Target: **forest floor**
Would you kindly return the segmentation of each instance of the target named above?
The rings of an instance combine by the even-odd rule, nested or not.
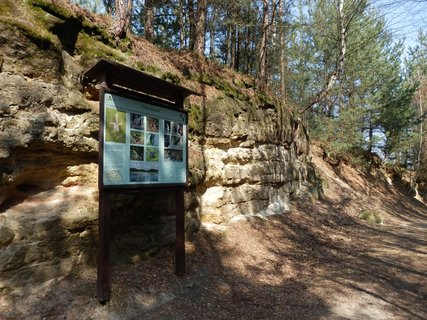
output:
[[[315,202],[303,198],[292,201],[290,210],[280,215],[263,218],[242,219],[225,225],[215,226],[207,225],[186,242],[186,274],[183,278],[173,275],[174,253],[173,248],[167,248],[145,261],[133,264],[113,263],[111,300],[104,307],[96,299],[96,270],[92,269],[61,279],[53,280],[36,289],[12,297],[14,309],[4,313],[4,319],[361,319],[427,319],[427,206],[411,197],[403,186],[392,186],[384,179],[377,178],[345,165],[334,167],[315,156],[313,160],[324,179],[325,199]],[[357,218],[361,210],[374,210],[382,216],[383,224],[370,223]]]

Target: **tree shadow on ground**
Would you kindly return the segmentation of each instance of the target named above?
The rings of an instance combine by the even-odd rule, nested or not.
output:
[[[64,317],[73,319],[82,314],[89,319],[267,319],[319,319],[329,314],[328,307],[320,297],[310,291],[306,283],[283,273],[280,260],[268,267],[262,263],[259,257],[252,260],[250,250],[257,250],[249,247],[242,251],[239,246],[235,247],[233,242],[246,239],[236,239],[234,233],[229,240],[227,234],[219,232],[211,232],[204,230],[197,234],[193,240],[187,243],[187,271],[185,276],[181,278],[173,275],[174,255],[173,248],[165,248],[155,256],[134,264],[120,263],[113,265],[111,301],[104,306],[100,305],[95,297],[96,271],[88,269],[81,273],[76,273],[60,281],[56,281],[32,297],[26,297],[26,310],[21,310],[20,314],[30,319],[41,317],[53,319]],[[265,272],[266,267],[270,270]]]
[[[294,203],[292,210],[282,215],[265,219],[254,218],[229,224],[226,228],[220,227],[211,231],[203,229],[187,242],[187,264],[186,275],[181,278],[174,275],[174,251],[172,247],[165,248],[156,255],[134,263],[118,263],[113,265],[111,301],[104,306],[100,305],[95,296],[96,273],[94,269],[88,269],[55,283],[28,300],[27,308],[35,314],[54,319],[64,317],[73,319],[82,314],[89,319],[324,319],[336,319],[375,318],[374,312],[382,312],[376,318],[410,319],[426,319],[427,313],[424,304],[427,294],[427,275],[425,271],[426,243],[419,237],[425,230],[425,225],[414,231],[414,236],[395,225],[374,226],[365,223],[345,213],[349,199],[338,202],[321,202],[313,203],[302,201]],[[418,210],[417,215],[424,215],[427,210]]]
[[[262,254],[254,252],[258,249],[252,246],[254,242],[241,246],[235,241],[247,241],[247,238],[236,238],[234,233],[229,239],[228,233],[215,233],[203,231],[194,241],[194,249],[188,256],[188,272],[181,295],[176,302],[178,307],[182,304],[188,307],[180,310],[183,319],[288,319],[318,319],[328,314],[328,306],[324,304],[323,299],[310,291],[306,284],[295,278],[287,277],[281,267],[283,263],[276,261],[263,261]],[[174,313],[166,313],[161,317],[166,319]],[[170,311],[174,311],[173,306]]]
[[[393,228],[391,232],[387,226],[374,226],[363,223],[343,213],[348,204],[344,201],[336,204],[297,204],[297,215],[291,213],[278,219],[290,242],[290,250],[282,250],[271,242],[269,249],[283,261],[287,261],[292,264],[295,269],[305,269],[307,283],[316,286],[325,284],[325,280],[335,283],[337,289],[350,289],[354,292],[363,292],[385,303],[397,318],[425,319],[427,312],[424,305],[427,294],[427,275],[424,262],[427,254],[427,242],[418,238],[427,232],[425,227],[421,227],[412,234],[407,234],[403,228]],[[426,208],[415,213],[411,218],[426,215]],[[264,238],[269,240],[269,235],[264,232]],[[254,224],[260,233],[264,231]]]

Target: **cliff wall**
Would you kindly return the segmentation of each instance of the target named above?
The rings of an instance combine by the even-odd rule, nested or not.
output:
[[[187,234],[197,231],[202,222],[223,223],[240,214],[271,214],[285,212],[291,197],[303,194],[318,197],[318,182],[309,161],[308,137],[302,125],[295,121],[285,107],[254,88],[253,79],[234,72],[190,53],[174,53],[163,51],[140,39],[113,40],[108,34],[108,19],[94,16],[82,9],[62,1],[34,0],[18,3],[2,0],[0,8],[0,281],[0,290],[15,290],[28,285],[28,281],[40,282],[96,264],[97,212],[98,97],[97,88],[83,88],[78,80],[82,72],[102,57],[117,61],[200,92],[203,96],[187,98],[186,107],[189,112],[189,144],[190,182],[185,201]],[[135,261],[174,240],[173,194],[164,193],[138,197],[124,194],[113,199],[113,258]]]

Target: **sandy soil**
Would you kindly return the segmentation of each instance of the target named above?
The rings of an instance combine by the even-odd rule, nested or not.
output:
[[[402,186],[389,186],[386,181],[360,172],[348,166],[335,168],[315,157],[315,162],[325,182],[325,199],[314,203],[306,199],[296,199],[288,212],[267,219],[253,218],[214,227],[206,226],[187,242],[187,262],[186,275],[181,278],[173,275],[173,248],[166,248],[153,257],[139,263],[131,264],[114,262],[113,269],[112,300],[103,307],[96,299],[96,270],[90,269],[63,279],[56,279],[37,288],[3,297],[0,301],[0,319],[341,319],[427,319],[427,207],[410,196]],[[371,224],[358,218],[358,213],[364,209],[376,210],[383,218],[383,224]]]

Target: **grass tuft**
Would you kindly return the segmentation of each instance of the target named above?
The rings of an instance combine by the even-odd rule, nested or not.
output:
[[[366,221],[373,224],[383,224],[383,219],[380,214],[376,211],[372,210],[362,210],[359,214],[359,218],[362,220]]]

